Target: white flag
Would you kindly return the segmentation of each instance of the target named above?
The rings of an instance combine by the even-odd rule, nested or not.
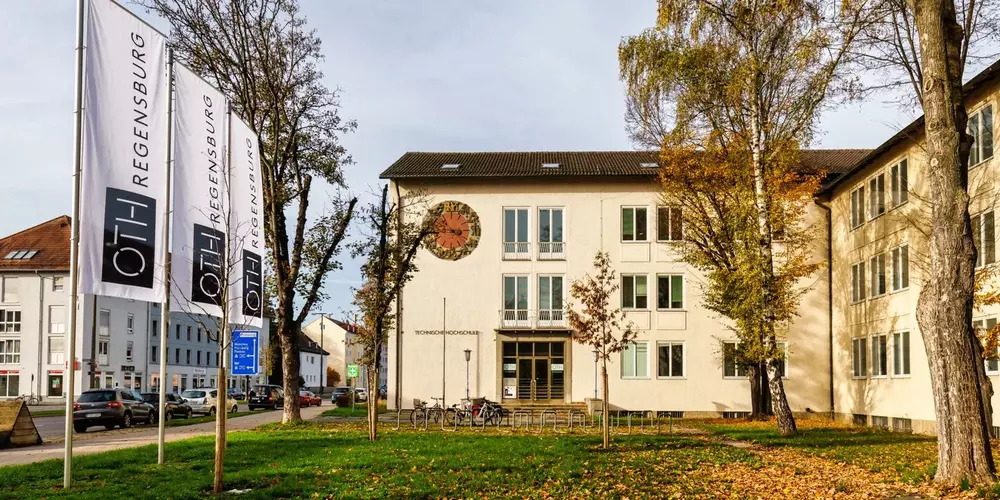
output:
[[[231,229],[231,253],[235,260],[234,270],[240,278],[236,298],[232,303],[233,323],[262,327],[263,307],[263,288],[264,268],[262,259],[265,251],[263,233],[263,196],[261,190],[259,148],[258,136],[236,115],[231,115],[230,123],[231,187],[232,216]]]
[[[174,189],[171,310],[221,317],[226,263],[226,242],[229,182],[226,176],[224,127],[226,121],[225,98],[221,93],[188,69],[175,63],[174,156]]]
[[[83,176],[80,225],[80,292],[162,303],[165,297],[163,265],[166,249],[162,228],[167,182],[165,159],[167,143],[167,94],[165,71],[165,40],[163,36],[126,10],[109,0],[90,0],[86,47],[85,111],[83,153]]]

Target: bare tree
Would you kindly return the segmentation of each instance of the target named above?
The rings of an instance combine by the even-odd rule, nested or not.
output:
[[[624,350],[633,343],[638,333],[631,322],[627,322],[624,312],[616,306],[619,283],[612,268],[609,253],[598,251],[594,259],[594,275],[587,274],[581,279],[572,281],[570,291],[571,297],[579,303],[579,309],[575,309],[572,303],[567,303],[567,315],[575,341],[591,346],[595,352],[595,356],[601,361],[603,393],[602,400],[602,446],[607,449],[610,445],[608,371],[607,364],[611,356]]]
[[[171,43],[179,60],[203,76],[230,99],[234,111],[244,118],[259,137],[264,207],[264,231],[271,271],[276,328],[281,349],[283,384],[286,394],[299,393],[300,359],[296,339],[313,306],[324,299],[322,288],[327,273],[340,267],[336,260],[358,200],[334,200],[333,208],[309,221],[314,177],[338,187],[343,185],[342,166],[352,161],[340,143],[340,135],[355,129],[355,123],[339,117],[339,90],[328,89],[317,65],[322,61],[321,42],[314,31],[309,30],[295,0],[135,0],[168,21],[171,27]],[[298,398],[289,398],[284,406],[283,422],[301,421]]]

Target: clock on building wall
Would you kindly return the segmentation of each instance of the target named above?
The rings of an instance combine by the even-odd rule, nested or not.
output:
[[[458,260],[468,255],[477,247],[481,233],[480,222],[477,213],[464,203],[456,201],[444,201],[433,206],[428,212],[425,219],[425,224],[431,224],[432,232],[424,238],[424,246],[439,258],[447,260]]]

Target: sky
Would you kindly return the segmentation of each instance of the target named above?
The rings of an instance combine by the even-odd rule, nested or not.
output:
[[[618,79],[617,46],[622,37],[636,34],[655,23],[656,0],[513,0],[501,2],[382,0],[301,0],[302,11],[323,42],[325,84],[341,90],[341,117],[358,120],[357,130],[343,137],[343,143],[355,162],[344,169],[349,191],[368,201],[380,185],[378,174],[406,151],[573,150],[620,150],[632,148],[624,128],[624,87]],[[36,0],[29,2],[5,2],[0,17],[0,170],[0,235],[6,235],[72,211],[73,107],[75,2],[68,0]],[[885,140],[916,116],[914,110],[902,110],[886,98],[836,107],[821,114],[819,133],[812,148],[873,148]],[[359,284],[358,264],[345,258],[343,269],[328,276],[326,290],[331,298],[314,310],[337,313],[351,309],[351,287]],[[150,14],[133,7],[138,15],[165,31],[168,27]],[[318,193],[320,203],[334,192]]]

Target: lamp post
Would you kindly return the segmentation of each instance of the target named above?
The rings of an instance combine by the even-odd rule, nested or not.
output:
[[[470,399],[470,383],[469,385],[470,375],[469,366],[471,358],[471,349],[466,349],[464,350],[466,365],[467,363],[467,373],[466,396],[466,400]]]
[[[595,380],[594,387],[594,400],[598,399],[598,355],[599,353],[597,349],[593,349],[595,364],[595,372],[594,370],[595,375],[594,380]]]

